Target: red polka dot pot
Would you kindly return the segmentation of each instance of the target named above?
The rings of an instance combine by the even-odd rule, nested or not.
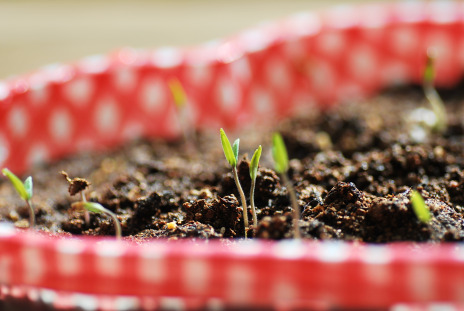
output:
[[[55,64],[28,75],[0,82],[0,165],[20,174],[36,161],[49,161],[81,150],[117,145],[140,135],[167,138],[177,135],[180,131],[174,105],[168,91],[167,81],[174,76],[180,80],[188,94],[194,122],[199,127],[233,127],[253,120],[253,115],[286,116],[308,103],[325,106],[350,98],[367,96],[390,84],[420,81],[427,47],[436,48],[438,84],[447,85],[455,83],[464,73],[464,4],[460,2],[412,2],[354,7],[341,7],[318,13],[304,13],[245,31],[231,38],[211,42],[190,48],[161,48],[153,51],[124,49],[110,55],[94,56],[72,64]],[[1,223],[0,228],[0,306],[17,305],[26,310],[21,301],[31,301],[32,305],[65,310],[72,308],[87,310],[218,309],[229,307],[291,309],[372,308],[379,307],[397,310],[456,310],[464,307],[464,247],[460,244],[429,245],[397,244],[375,245],[338,242],[262,241],[244,241],[226,247],[215,242],[197,245],[188,241],[170,242],[156,241],[138,246],[108,238],[50,238],[38,233],[19,231]]]

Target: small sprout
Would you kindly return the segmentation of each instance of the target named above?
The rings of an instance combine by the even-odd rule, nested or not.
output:
[[[100,214],[102,213],[110,216],[113,220],[115,227],[116,237],[118,240],[121,239],[122,233],[122,231],[120,223],[116,215],[112,212],[104,207],[100,204],[95,202],[90,202],[84,201],[86,202],[77,202],[73,204],[73,207],[78,208],[82,208],[90,212],[92,212]]]
[[[26,203],[30,211],[29,216],[29,227],[31,228],[35,226],[35,214],[31,200],[33,195],[33,182],[31,176],[27,177],[24,183],[14,174],[8,169],[4,168],[2,172],[4,176],[8,177],[13,186],[19,195]]]
[[[234,179],[241,199],[243,210],[243,216],[245,232],[245,238],[247,238],[247,232],[249,227],[248,224],[248,219],[246,199],[242,188],[239,181],[237,170],[238,157],[239,149],[239,139],[235,140],[233,146],[231,146],[230,142],[225,133],[221,127],[220,132],[221,142],[226,159],[232,168]]]
[[[412,206],[414,212],[417,218],[423,223],[428,223],[431,219],[431,214],[424,200],[421,195],[417,191],[413,190],[411,193],[410,199]]]
[[[176,106],[179,110],[185,108],[187,103],[187,97],[184,89],[182,85],[179,80],[175,78],[171,78],[168,82],[168,85],[173,98],[174,102]]]
[[[446,109],[444,104],[441,98],[436,90],[434,86],[435,74],[435,67],[434,69],[435,58],[434,51],[430,49],[427,52],[426,66],[424,71],[423,80],[423,89],[426,97],[430,105],[435,116],[435,123],[431,129],[439,133],[443,133],[447,127],[447,122]]]
[[[296,194],[294,189],[287,175],[289,165],[288,156],[285,144],[282,137],[279,133],[274,133],[272,140],[272,154],[274,159],[275,165],[275,170],[280,174],[289,193],[292,206],[293,210],[293,216],[294,238],[297,239],[301,238],[301,234],[299,226],[300,210],[297,200]]]
[[[183,137],[186,147],[190,151],[189,153],[196,155],[197,151],[194,141],[196,140],[195,133],[192,122],[191,115],[188,105],[188,98],[184,88],[180,81],[176,78],[172,78],[168,80],[168,86],[175,105],[176,106],[179,119],[179,122]]]
[[[257,226],[257,218],[255,206],[254,201],[254,195],[256,180],[258,169],[259,162],[262,151],[262,147],[263,146],[259,145],[258,149],[256,149],[250,163],[250,174],[251,180],[250,195],[250,199],[251,207],[253,218],[253,224],[256,229]]]
[[[81,178],[75,178],[71,179],[67,173],[68,172],[62,171],[61,170],[60,174],[64,177],[69,184],[68,191],[71,196],[73,196],[79,193],[81,193],[82,201],[85,202],[87,201],[84,192],[85,189],[90,186],[91,183],[85,179]],[[84,209],[84,217],[86,225],[89,225],[90,221],[90,217],[89,213],[87,209]]]

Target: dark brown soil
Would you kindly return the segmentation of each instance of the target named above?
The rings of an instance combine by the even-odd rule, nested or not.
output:
[[[230,139],[241,138],[241,159],[238,167],[239,179],[248,198],[250,183],[248,160],[259,143],[263,145],[263,154],[256,184],[255,199],[258,215],[258,227],[249,229],[248,236],[265,239],[292,238],[292,210],[287,191],[274,169],[270,151],[270,134],[277,129],[283,136],[291,159],[289,175],[295,187],[302,213],[299,223],[304,239],[338,239],[370,242],[411,241],[464,241],[464,109],[462,91],[449,91],[445,94],[449,116],[449,127],[444,134],[429,133],[408,120],[417,108],[429,108],[419,87],[411,87],[388,91],[366,102],[344,104],[332,110],[322,111],[312,108],[303,116],[282,122],[276,127],[247,128],[237,133],[227,132]],[[114,235],[114,227],[110,218],[99,214],[90,213],[90,223],[86,224],[83,213],[71,209],[71,204],[79,200],[81,196],[69,196],[68,183],[59,172],[65,170],[70,178],[81,177],[92,183],[85,193],[89,200],[98,202],[118,215],[125,238],[140,241],[156,238],[240,238],[244,236],[242,209],[232,174],[221,148],[218,130],[210,133],[196,133],[196,151],[185,152],[185,142],[136,141],[116,151],[97,154],[86,153],[48,166],[35,168],[28,175],[33,175],[35,196],[33,200],[36,209],[37,229],[64,235]],[[5,179],[0,180],[0,220],[13,222],[19,227],[28,227],[28,210]],[[409,198],[412,189],[417,189],[424,198],[433,215],[432,221],[426,224],[419,221],[413,211]],[[248,218],[252,224],[251,210]]]

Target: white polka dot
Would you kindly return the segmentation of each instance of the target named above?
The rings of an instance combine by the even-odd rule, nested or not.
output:
[[[410,264],[409,268],[408,275],[407,274],[410,289],[413,296],[412,299],[419,301],[433,301],[435,292],[434,288],[435,280],[435,276],[431,267],[425,264],[416,263]]]
[[[56,141],[60,142],[64,142],[70,139],[72,133],[73,123],[72,119],[67,111],[63,109],[58,109],[53,111],[50,118],[49,123],[49,130],[51,135]]]
[[[348,83],[342,83],[338,85],[336,92],[337,98],[339,102],[344,103],[355,100],[359,100],[363,98],[363,91],[360,85],[356,83],[350,82],[346,82]]]
[[[259,115],[268,114],[272,114],[274,111],[274,102],[272,97],[269,91],[267,91],[262,88],[254,88],[251,92],[251,99],[255,110]]]
[[[131,121],[133,122],[126,123],[123,130],[121,135],[125,140],[129,140],[139,138],[143,136],[144,130],[143,125],[136,121]]]
[[[302,242],[297,240],[282,240],[275,244],[272,250],[273,253],[276,257],[286,259],[297,259],[302,258],[305,254],[305,248]]]
[[[447,62],[454,57],[455,52],[454,43],[450,40],[453,40],[446,32],[442,31],[434,31],[428,33],[427,38],[427,47],[432,50],[435,55],[436,63],[436,67],[440,67],[440,65]]]
[[[127,92],[133,90],[137,82],[137,76],[132,68],[128,67],[122,67],[117,69],[114,73],[114,80],[115,86],[119,91],[119,89]]]
[[[277,281],[273,286],[273,294],[272,296],[274,300],[280,302],[280,303],[284,302],[295,301],[298,297],[298,291],[294,284],[290,282],[286,281]]]
[[[152,78],[145,80],[141,90],[141,103],[146,111],[150,113],[155,113],[159,111],[167,102],[167,91],[165,83],[161,79],[157,78]]]
[[[316,255],[320,260],[324,262],[335,263],[342,262],[348,259],[349,255],[349,245],[343,242],[335,241],[326,241],[326,242],[319,244]]]
[[[275,58],[268,61],[268,63],[266,67],[268,79],[271,86],[279,91],[283,91],[287,90],[291,87],[292,83],[292,79],[288,69],[288,61],[284,65],[284,60]]]
[[[415,307],[410,305],[399,303],[400,304],[396,304],[392,306],[391,305],[390,311],[415,311],[416,309]]]
[[[384,246],[380,246],[370,245],[365,248],[361,258],[362,261],[366,263],[373,264],[386,264],[390,263],[391,259],[391,253],[390,249]]]
[[[160,310],[164,310],[181,311],[186,310],[185,301],[181,298],[161,297],[160,300],[159,307]]]
[[[29,127],[29,123],[28,116],[24,108],[19,106],[20,105],[15,105],[10,111],[8,117],[8,124],[13,134],[17,137],[23,137],[27,132]]]
[[[399,85],[403,84],[409,80],[409,71],[407,66],[405,63],[398,61],[388,61],[382,63],[382,67],[380,71],[381,78],[385,85]]]
[[[381,28],[387,25],[389,18],[388,12],[383,5],[375,4],[367,5],[362,6],[360,9],[362,18],[360,20],[362,27],[369,28]]]
[[[376,72],[377,62],[375,58],[375,53],[370,47],[366,46],[360,46],[351,50],[349,62],[350,70],[354,77],[361,79],[372,79],[373,74]]]
[[[301,61],[305,58],[307,57],[307,53],[303,43],[303,40],[296,38],[298,39],[287,40],[289,41],[284,42],[284,46],[283,48],[286,58],[287,58],[294,61]]]
[[[220,79],[216,87],[216,93],[217,99],[221,107],[226,111],[232,112],[236,109],[240,102],[240,95],[237,86],[233,84],[230,80],[226,79]]]
[[[111,98],[106,98],[98,102],[97,107],[95,111],[94,118],[94,123],[99,132],[103,134],[107,134],[114,133],[119,126],[120,118],[120,113],[116,102]]]
[[[35,143],[37,144],[33,144],[29,150],[29,153],[28,153],[26,162],[28,166],[30,166],[41,163],[45,162],[49,157],[49,153],[47,148],[44,144],[40,143]]]
[[[79,308],[81,308],[86,311],[94,311],[98,309],[98,301],[96,297],[91,295],[81,294],[73,294],[72,297],[73,306]]]
[[[41,301],[45,303],[50,305],[54,303],[58,297],[58,294],[54,291],[45,289],[41,289],[40,292],[40,297]]]
[[[114,304],[116,308],[116,310],[121,311],[125,310],[129,311],[134,310],[139,310],[140,305],[139,301],[140,300],[135,297],[116,297],[114,301]]]
[[[230,42],[225,42],[219,46],[216,53],[217,57],[217,61],[218,60],[225,63],[229,63],[233,62],[241,57],[243,54],[242,50],[240,49],[235,41],[228,41]]]
[[[82,266],[81,261],[81,257],[77,256],[84,250],[85,246],[81,241],[75,240],[59,240],[57,244],[58,257],[57,258],[57,265],[60,272],[65,275],[74,275],[78,274],[81,270]]]
[[[430,20],[436,23],[441,24],[447,24],[455,22],[459,19],[459,15],[461,11],[459,4],[459,2],[445,1],[433,1],[429,3]]]
[[[309,77],[313,84],[313,88],[320,91],[323,90],[332,90],[335,82],[335,77],[334,72],[332,67],[325,62],[321,61],[313,62],[307,67]]]
[[[0,167],[2,167],[9,155],[9,145],[5,138],[4,137],[0,135]]]
[[[4,222],[0,222],[0,237],[9,237],[14,235],[15,233],[15,228],[13,224],[12,223]]]
[[[187,289],[191,292],[196,294],[200,293],[204,293],[208,286],[208,282],[210,278],[210,270],[208,264],[204,260],[198,259],[188,259],[184,262],[183,271],[183,277],[184,283]]]
[[[455,305],[451,303],[440,303],[434,302],[436,303],[430,303],[427,307],[427,311],[455,311],[459,310],[456,305]]]
[[[0,283],[5,284],[9,284],[10,282],[10,275],[12,259],[10,257],[6,256],[0,256]]]
[[[419,1],[405,1],[403,2],[398,2],[395,4],[396,6],[397,17],[400,23],[401,22],[414,23],[422,21],[425,19],[424,9],[425,7],[423,2]]]
[[[31,86],[31,90],[28,93],[30,99],[32,104],[39,105],[41,105],[47,102],[49,97],[49,92],[47,87],[43,84],[41,85],[37,85]]]
[[[340,5],[330,9],[327,13],[327,20],[329,27],[332,27],[340,29],[344,29],[349,28],[355,26],[358,22],[358,20],[355,7],[350,5]]]
[[[313,35],[319,32],[321,28],[321,22],[319,16],[313,13],[303,12],[304,13],[299,13],[292,16],[288,21],[288,25],[290,34],[294,34],[297,36],[308,36]]]
[[[75,75],[75,71],[74,67],[71,66],[58,63],[54,63],[41,68],[41,73],[45,75],[45,79],[49,81],[54,82],[61,83],[70,81]]]
[[[3,100],[7,98],[9,94],[9,90],[8,86],[4,83],[0,83],[0,100]]]
[[[392,277],[392,273],[388,265],[384,264],[366,264],[361,267],[363,267],[363,271],[364,277],[368,282],[369,284],[373,284],[381,286],[387,284],[391,281]],[[382,293],[379,294],[382,295]]]
[[[247,58],[245,57],[241,57],[235,61],[230,64],[230,72],[234,79],[237,79],[244,82],[249,81],[252,75],[249,62]]]
[[[79,69],[84,72],[87,73],[93,74],[100,73],[104,72],[109,68],[110,62],[107,56],[103,55],[94,55],[85,58],[78,63]]]
[[[229,299],[232,303],[245,304],[245,305],[253,299],[252,285],[253,277],[253,271],[241,265],[237,264],[226,268],[227,270],[226,282],[228,283],[228,287],[227,292]]]
[[[88,104],[93,94],[94,90],[94,86],[91,79],[86,77],[82,77],[70,82],[65,85],[64,90],[65,94],[70,101],[78,106],[82,106]]]
[[[119,242],[113,242],[105,241],[97,244],[99,245],[96,248],[96,252],[99,256],[97,262],[97,271],[103,275],[111,276],[115,276],[119,275],[122,271],[122,266],[123,268],[121,257],[124,253],[124,249]]]
[[[255,256],[261,253],[262,252],[260,244],[257,240],[251,240],[247,239],[249,240],[241,240],[234,244],[234,248],[232,248],[234,255],[242,257],[246,257]]]
[[[192,84],[200,86],[204,86],[208,84],[211,79],[211,67],[206,65],[197,65],[199,66],[192,65],[194,66],[188,67],[187,71],[188,79]]]
[[[408,55],[412,53],[416,53],[419,46],[419,35],[416,30],[415,30],[410,27],[403,26],[392,31],[391,36],[391,41],[392,39],[391,45],[394,51],[402,55]]]
[[[329,32],[325,32],[318,36],[317,43],[322,52],[327,55],[331,55],[331,56],[347,52],[345,47],[347,43],[346,42],[345,36],[340,33],[340,31],[331,31]]]
[[[22,250],[21,257],[22,263],[24,268],[24,272],[23,276],[26,283],[33,285],[39,283],[44,273],[46,263],[45,262],[42,254],[43,250],[35,247],[27,246]]]
[[[136,266],[139,279],[152,283],[159,283],[163,281],[167,276],[166,265],[164,257],[165,252],[164,248],[158,245],[152,245],[149,247],[142,247],[140,257],[138,264]]]
[[[180,65],[183,59],[182,58],[182,54],[180,50],[176,48],[170,47],[165,47],[157,50],[153,53],[153,55],[152,60],[154,64],[155,65],[162,68],[171,68]]]
[[[242,45],[245,50],[251,53],[261,51],[268,47],[271,42],[272,38],[272,33],[269,32],[263,29],[250,29],[240,34],[238,39],[240,40]]]

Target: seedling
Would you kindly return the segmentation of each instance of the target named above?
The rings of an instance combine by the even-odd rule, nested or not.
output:
[[[431,219],[431,214],[424,200],[418,191],[412,190],[410,198],[413,210],[417,218],[423,223],[428,223]]]
[[[254,201],[254,194],[256,181],[256,177],[257,175],[259,162],[262,151],[262,147],[263,146],[259,145],[258,149],[256,149],[250,163],[250,175],[251,179],[250,196],[250,202],[252,211],[253,219],[253,225],[256,229],[257,225],[257,218],[255,206]]]
[[[289,164],[288,156],[285,144],[282,137],[279,133],[274,133],[272,140],[272,154],[274,159],[275,165],[275,170],[280,174],[289,193],[290,199],[292,205],[293,211],[293,216],[294,238],[297,239],[301,238],[300,227],[299,229],[300,208],[298,204],[296,194],[294,189],[287,175]]]
[[[247,232],[249,227],[248,224],[248,220],[246,199],[238,178],[237,168],[239,148],[239,139],[235,140],[233,146],[231,146],[230,142],[225,133],[221,127],[220,131],[221,141],[223,149],[226,159],[231,166],[235,182],[241,199],[243,210],[243,216],[245,232],[245,238],[247,238]]]
[[[35,226],[35,214],[31,200],[33,193],[33,182],[31,176],[27,177],[25,181],[23,182],[14,174],[8,169],[4,168],[2,171],[3,175],[9,178],[13,186],[19,195],[26,203],[29,208],[29,227],[31,228]]]
[[[171,78],[168,82],[168,84],[175,106],[176,106],[179,118],[179,122],[186,147],[191,151],[195,152],[196,150],[194,143],[195,139],[195,133],[193,129],[192,121],[188,110],[188,98],[184,88],[179,80],[175,78]]]
[[[85,179],[76,177],[76,178],[71,179],[68,174],[64,171],[59,172],[66,180],[69,184],[68,191],[71,196],[73,196],[79,193],[81,194],[81,197],[83,202],[87,202],[84,191],[86,188],[90,186],[90,182],[89,182]],[[84,209],[84,217],[86,225],[89,225],[90,221],[90,216],[88,210]]]
[[[427,52],[426,67],[424,71],[423,80],[423,89],[426,97],[430,105],[435,116],[436,121],[432,128],[432,130],[438,133],[442,133],[446,130],[447,126],[447,119],[445,106],[441,98],[436,90],[434,86],[435,74],[435,70],[434,66],[435,60],[435,56],[433,51],[429,49]]]
[[[121,239],[122,233],[122,231],[120,223],[116,215],[112,212],[104,207],[100,204],[95,202],[91,202],[84,201],[80,202],[73,203],[73,207],[78,208],[82,208],[90,212],[98,213],[101,214],[105,214],[109,216],[113,219],[114,225],[115,227],[116,237],[118,240]]]

